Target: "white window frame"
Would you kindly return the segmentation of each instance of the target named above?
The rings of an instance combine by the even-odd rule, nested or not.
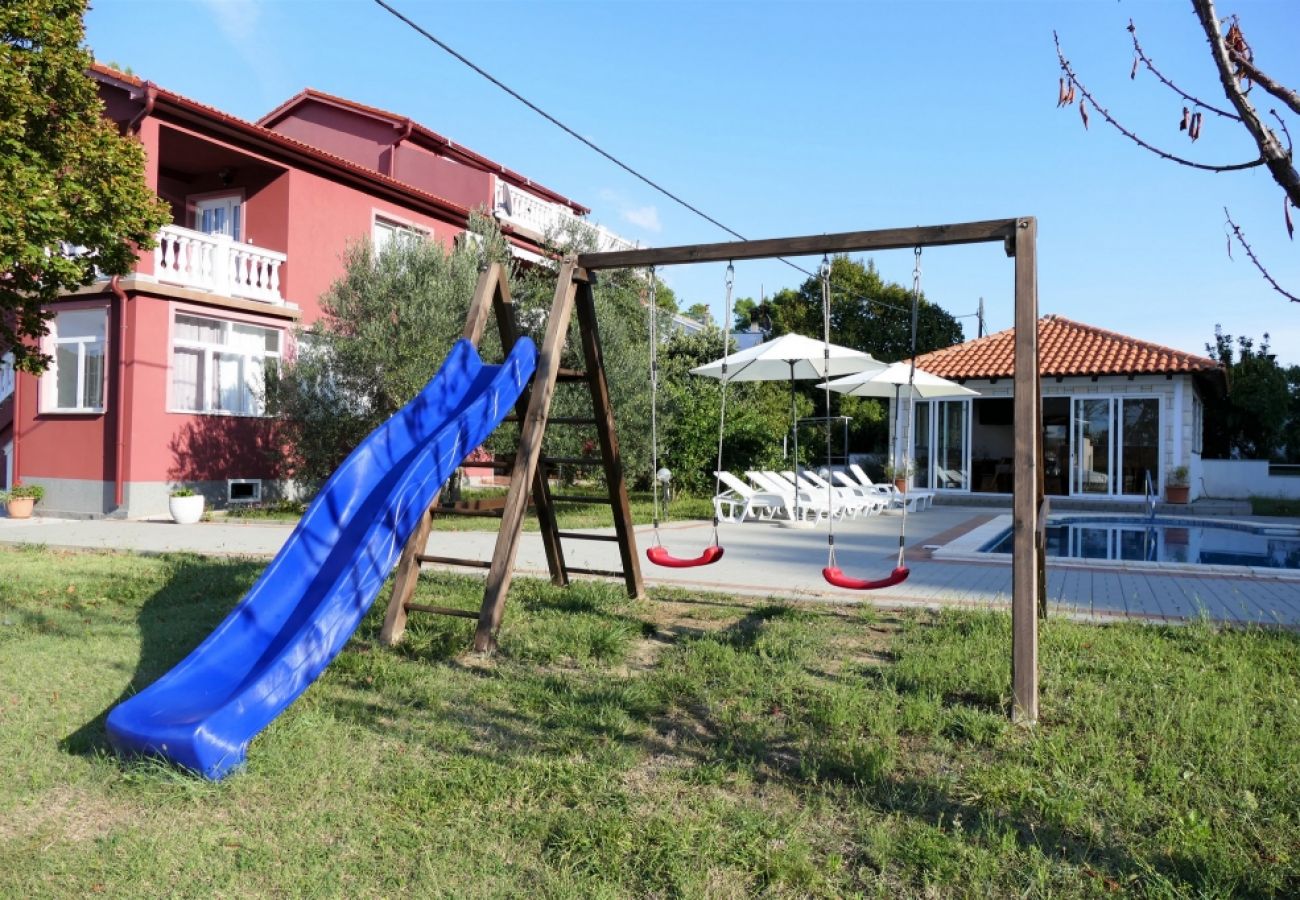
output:
[[[1168,475],[1168,467],[1164,461],[1164,453],[1169,449],[1164,432],[1166,414],[1164,398],[1161,393],[1099,393],[1095,394],[1072,394],[1070,412],[1070,450],[1071,464],[1069,496],[1084,499],[1132,499],[1142,497],[1142,493],[1130,494],[1121,493],[1122,483],[1118,477],[1124,466],[1123,442],[1123,406],[1125,402],[1156,401],[1158,413],[1156,431],[1157,437],[1156,456],[1160,482],[1154,486],[1157,491],[1163,490],[1163,484]],[[1109,401],[1110,407],[1109,415],[1110,437],[1108,449],[1108,490],[1104,493],[1082,491],[1082,469],[1075,461],[1082,451],[1079,429],[1080,423],[1078,406],[1085,401]]]
[[[217,344],[177,337],[176,319],[183,316],[220,325],[223,341],[228,338],[234,326],[253,327],[276,333],[279,350],[273,352],[264,350],[259,358],[264,361],[275,360],[277,365],[283,357],[285,334],[283,330],[262,323],[218,318],[185,309],[178,309],[173,313],[171,342],[169,349],[168,412],[192,415],[232,416],[258,418],[268,417],[263,399],[261,409],[228,410],[207,408],[210,404],[211,390],[215,378],[216,354],[238,356],[239,384],[247,389],[247,360],[255,354],[239,350],[230,343]],[[179,406],[175,384],[175,352],[177,348],[201,351],[200,363],[203,389],[199,394],[202,409],[190,409]],[[259,398],[253,397],[253,402],[258,404]],[[249,396],[241,393],[241,398]]]
[[[205,208],[227,207],[232,211],[231,234],[225,235],[235,242],[242,242],[247,229],[244,193],[241,189],[192,195],[186,199],[192,207],[194,219],[193,230],[207,234],[218,235],[222,232],[205,232],[202,226],[203,213]]]
[[[106,412],[108,360],[108,307],[73,307],[58,310],[51,322],[45,348],[53,360],[41,378],[39,396],[40,414],[71,415],[97,415]],[[79,404],[71,407],[59,406],[58,380],[59,376],[58,349],[71,345],[77,347],[76,395]],[[58,326],[59,316],[68,313],[84,313],[97,313],[102,316],[104,324],[104,337],[78,336],[60,336]],[[97,344],[102,347],[104,360],[100,381],[100,404],[95,406],[85,405],[86,392],[89,385],[86,379],[86,361],[87,347]]]
[[[383,253],[389,244],[394,240],[427,241],[431,236],[430,232],[411,223],[382,213],[375,213],[372,223],[371,234],[371,241],[377,256]],[[381,228],[392,231],[392,235],[381,242],[379,236]]]
[[[14,362],[14,356],[12,352],[8,352],[0,356],[0,404],[8,399],[13,393],[16,380],[16,374]]]
[[[917,457],[916,450],[917,431],[916,426],[916,411],[922,404],[927,407],[928,426],[927,474],[926,484],[919,484],[915,472],[909,479],[917,489],[935,490],[951,493],[971,493],[971,432],[973,409],[971,398],[957,398],[949,397],[912,401],[910,413],[912,418],[908,438],[912,445],[908,457],[915,467]],[[963,409],[964,424],[962,431],[962,470],[965,484],[958,487],[939,487],[937,481],[939,405],[946,403],[960,404]]]

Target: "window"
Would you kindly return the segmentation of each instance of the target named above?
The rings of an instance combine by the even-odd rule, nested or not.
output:
[[[1192,430],[1192,436],[1193,442],[1192,451],[1197,454],[1203,454],[1204,416],[1204,406],[1200,398],[1194,394],[1193,399]]]
[[[241,240],[241,223],[242,197],[239,193],[224,196],[204,198],[195,202],[195,230],[208,234],[227,235],[237,242]]]
[[[276,330],[252,325],[177,313],[175,320],[172,361],[172,409],[179,411],[264,416],[267,377],[279,363],[281,333]]]
[[[380,255],[395,241],[402,241],[417,242],[426,239],[426,233],[408,225],[382,218],[376,216],[373,229],[373,243],[376,255]]]
[[[43,411],[99,413],[104,411],[107,308],[60,311],[51,323],[49,341],[53,362],[41,381],[41,403]]]
[[[12,353],[7,353],[0,357],[0,403],[4,402],[13,392],[15,381],[15,375],[14,358]]]

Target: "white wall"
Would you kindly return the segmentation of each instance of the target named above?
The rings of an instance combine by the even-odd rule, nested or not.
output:
[[[1200,462],[1201,495],[1212,498],[1233,499],[1245,499],[1253,496],[1293,499],[1300,499],[1300,477],[1269,476],[1269,462],[1254,460],[1215,460],[1205,459]]]

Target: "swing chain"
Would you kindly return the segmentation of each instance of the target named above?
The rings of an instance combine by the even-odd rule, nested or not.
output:
[[[834,535],[835,499],[832,468],[833,464],[831,429],[831,390],[829,386],[830,370],[831,313],[830,308],[831,299],[830,280],[832,271],[828,256],[824,255],[819,268],[819,273],[822,291],[822,304],[824,341],[823,352],[824,364],[822,373],[825,408],[826,430],[826,468],[828,515],[828,567],[836,567]]]
[[[730,341],[734,279],[734,261],[729,261],[724,277],[725,295],[723,322],[723,357],[720,386],[720,412],[715,474],[715,497],[722,493],[721,478],[726,421],[726,407],[728,383],[728,365],[727,358],[730,353]],[[714,546],[719,546],[719,521],[718,506],[715,502],[712,523],[712,541]]]
[[[647,310],[650,347],[650,368],[652,452],[651,480],[653,504],[652,529],[653,540],[656,547],[661,545],[659,529],[660,521],[660,507],[658,474],[659,463],[657,423],[658,387],[658,312],[656,292],[656,275],[654,267],[650,267],[648,274],[649,285]]]

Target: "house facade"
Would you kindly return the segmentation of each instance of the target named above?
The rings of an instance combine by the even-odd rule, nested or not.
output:
[[[1037,322],[1042,402],[1042,444],[1045,490],[1049,496],[1085,499],[1144,500],[1148,491],[1161,498],[1175,468],[1187,467],[1192,499],[1200,495],[1204,397],[1227,389],[1223,368],[1213,360],[1049,314]],[[1011,495],[1015,483],[1013,413],[1014,331],[1008,330],[917,357],[917,367],[977,391],[978,397],[907,401],[891,408],[891,438],[897,459],[910,446],[913,486],[954,493]]]
[[[173,221],[160,230],[157,249],[140,253],[134,273],[94,284],[56,302],[43,349],[55,362],[39,379],[0,361],[0,474],[6,487],[18,479],[46,487],[40,510],[48,514],[147,516],[164,513],[172,485],[197,487],[214,505],[268,498],[286,486],[261,391],[266,371],[291,350],[292,330],[319,317],[319,298],[342,272],[342,253],[349,244],[369,235],[379,247],[396,237],[413,235],[449,243],[466,229],[471,209],[494,213],[516,256],[540,261],[546,231],[587,215],[588,209],[409,120],[320,92],[304,91],[255,124],[106,67],[92,68],[107,115],[146,148],[146,184],[171,207]],[[627,248],[633,245],[599,228],[602,247]]]

